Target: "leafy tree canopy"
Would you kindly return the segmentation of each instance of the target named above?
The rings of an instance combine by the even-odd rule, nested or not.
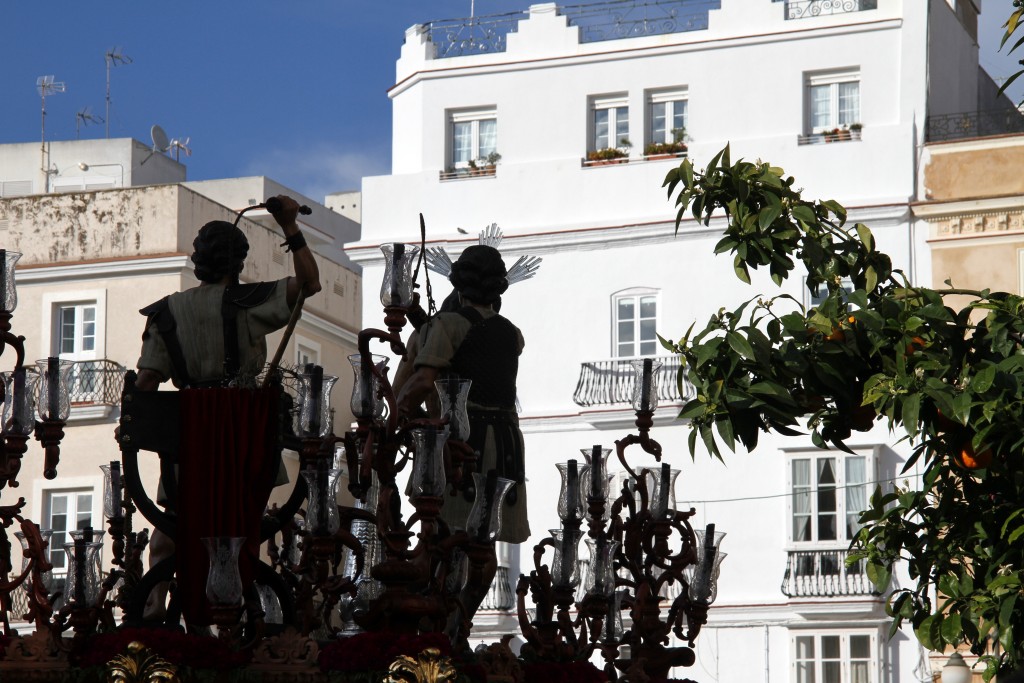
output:
[[[880,590],[887,590],[895,563],[905,560],[914,584],[894,590],[887,599],[893,632],[908,621],[924,646],[934,650],[966,643],[987,662],[986,676],[1024,665],[1024,469],[1022,465],[1024,397],[1024,298],[1009,293],[921,287],[910,282],[876,246],[872,232],[864,224],[847,225],[847,210],[835,201],[806,201],[783,170],[764,162],[731,161],[728,145],[700,172],[686,159],[664,182],[678,207],[676,227],[688,213],[708,226],[713,216],[725,216],[726,228],[714,252],[731,254],[737,278],[749,283],[751,270],[766,269],[778,286],[790,275],[806,273],[808,287],[828,290],[822,303],[808,310],[787,294],[750,300],[734,310],[719,310],[701,330],[690,329],[679,341],[661,343],[684,360],[679,380],[689,379],[697,393],[679,415],[690,420],[689,448],[694,454],[699,442],[721,459],[722,447],[755,450],[761,432],[795,435],[807,426],[816,445],[846,450],[851,433],[867,431],[880,419],[913,447],[903,472],[918,464],[923,473],[919,489],[876,489],[863,516],[850,561],[865,560],[869,576]],[[853,282],[852,294],[841,286],[844,279]]]

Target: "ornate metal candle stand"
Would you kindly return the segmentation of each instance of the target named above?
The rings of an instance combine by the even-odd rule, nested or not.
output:
[[[714,525],[695,533],[689,522],[696,510],[675,510],[674,483],[677,472],[664,463],[657,469],[634,469],[626,459],[626,448],[637,446],[660,462],[662,449],[649,435],[657,402],[656,365],[649,359],[635,362],[637,375],[635,403],[637,432],[617,441],[615,453],[627,477],[617,498],[608,501],[607,451],[598,446],[583,454],[590,463],[578,468],[575,459],[559,465],[563,483],[558,506],[563,527],[534,547],[534,571],[521,577],[517,587],[519,623],[527,643],[523,648],[536,658],[561,660],[588,659],[598,651],[606,662],[605,670],[611,681],[639,666],[648,677],[665,678],[672,667],[693,665],[695,657],[692,647],[714,599],[719,565],[724,555],[717,551],[723,534],[714,532]],[[584,517],[588,522],[588,544],[591,553],[583,599],[573,600],[579,583],[576,555]],[[550,567],[542,562],[547,547],[555,550]],[[666,604],[668,588],[679,585],[678,594]],[[629,610],[629,625],[623,630],[621,612]],[[670,634],[688,645],[668,646]],[[526,605],[527,594],[537,606],[532,616]],[[623,646],[630,648],[628,658],[618,658]]]

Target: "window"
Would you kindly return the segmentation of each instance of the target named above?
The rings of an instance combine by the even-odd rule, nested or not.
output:
[[[871,632],[837,632],[793,636],[793,662],[795,683],[873,683],[876,678],[876,663],[873,655],[875,635]]]
[[[859,71],[846,71],[807,75],[808,121],[809,132],[813,134],[821,133],[839,128],[848,128],[853,124],[860,123]]]
[[[653,93],[649,97],[649,116],[650,136],[649,143],[668,144],[684,141],[683,136],[687,126],[687,116],[688,108],[687,91],[683,89]]]
[[[806,307],[810,308],[820,306],[828,294],[828,287],[824,284],[819,284],[812,288],[806,287],[806,278],[804,278],[805,285],[804,290]],[[843,278],[840,284],[847,296],[855,290],[851,278]]]
[[[487,160],[489,156],[497,153],[497,126],[496,109],[456,112],[450,113],[451,129],[451,165],[456,168],[464,168],[479,160]]]
[[[656,330],[657,322],[658,295],[656,290],[642,289],[644,290],[628,290],[613,296],[613,356],[618,357],[644,357],[657,355],[658,343]]]
[[[57,354],[61,357],[74,360],[95,358],[96,344],[96,338],[97,308],[95,302],[61,305],[57,310],[57,324],[56,328],[57,336],[55,340]]]
[[[308,364],[320,364],[320,353],[321,349],[320,344],[300,336],[296,335],[295,342],[296,366],[301,368]]]
[[[50,491],[45,494],[44,509],[44,527],[52,530],[50,545],[50,560],[55,572],[66,572],[66,555],[64,551],[64,543],[71,540],[67,532],[93,525],[93,491],[90,489],[74,490]]]
[[[857,521],[860,513],[867,507],[867,489],[869,466],[869,456],[860,454],[850,455],[830,452],[819,454],[800,454],[792,457],[790,464],[791,512],[791,540],[796,544],[816,543],[830,546],[847,545],[859,528]]]
[[[592,100],[592,151],[612,148],[617,149],[629,146],[629,125],[628,106],[624,95],[611,97],[596,98]]]

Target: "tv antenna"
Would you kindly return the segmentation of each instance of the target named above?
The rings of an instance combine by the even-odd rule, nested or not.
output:
[[[140,162],[140,166],[145,164],[154,154],[168,152],[171,147],[171,143],[166,133],[162,127],[154,124],[151,128],[151,133],[152,147],[147,157]]]
[[[76,139],[80,139],[80,129],[82,126],[86,126],[92,123],[104,123],[104,118],[91,114],[91,108],[87,106],[80,110],[76,114]]]
[[[111,67],[120,64],[130,64],[133,60],[122,52],[122,48],[116,46],[105,52],[106,76],[106,128],[105,135],[109,140],[110,105],[111,107],[110,84],[110,75]]]
[[[49,177],[52,172],[49,167],[47,156],[47,149],[45,141],[45,121],[46,111],[45,106],[46,96],[54,94],[66,92],[66,86],[64,82],[56,82],[53,75],[46,75],[38,78],[36,84],[37,90],[41,98],[41,169],[46,175],[46,179],[47,191],[49,191]]]
[[[179,138],[175,138],[170,141],[170,148],[174,150],[174,155],[175,161],[179,161],[179,156],[182,151],[188,157],[192,156],[192,151],[188,146],[191,137],[187,137],[183,140]]]

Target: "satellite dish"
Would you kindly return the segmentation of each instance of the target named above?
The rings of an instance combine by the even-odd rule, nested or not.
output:
[[[158,125],[153,125],[151,129],[151,137],[153,144],[153,153],[159,152],[164,153],[170,149],[170,141],[165,131]]]

